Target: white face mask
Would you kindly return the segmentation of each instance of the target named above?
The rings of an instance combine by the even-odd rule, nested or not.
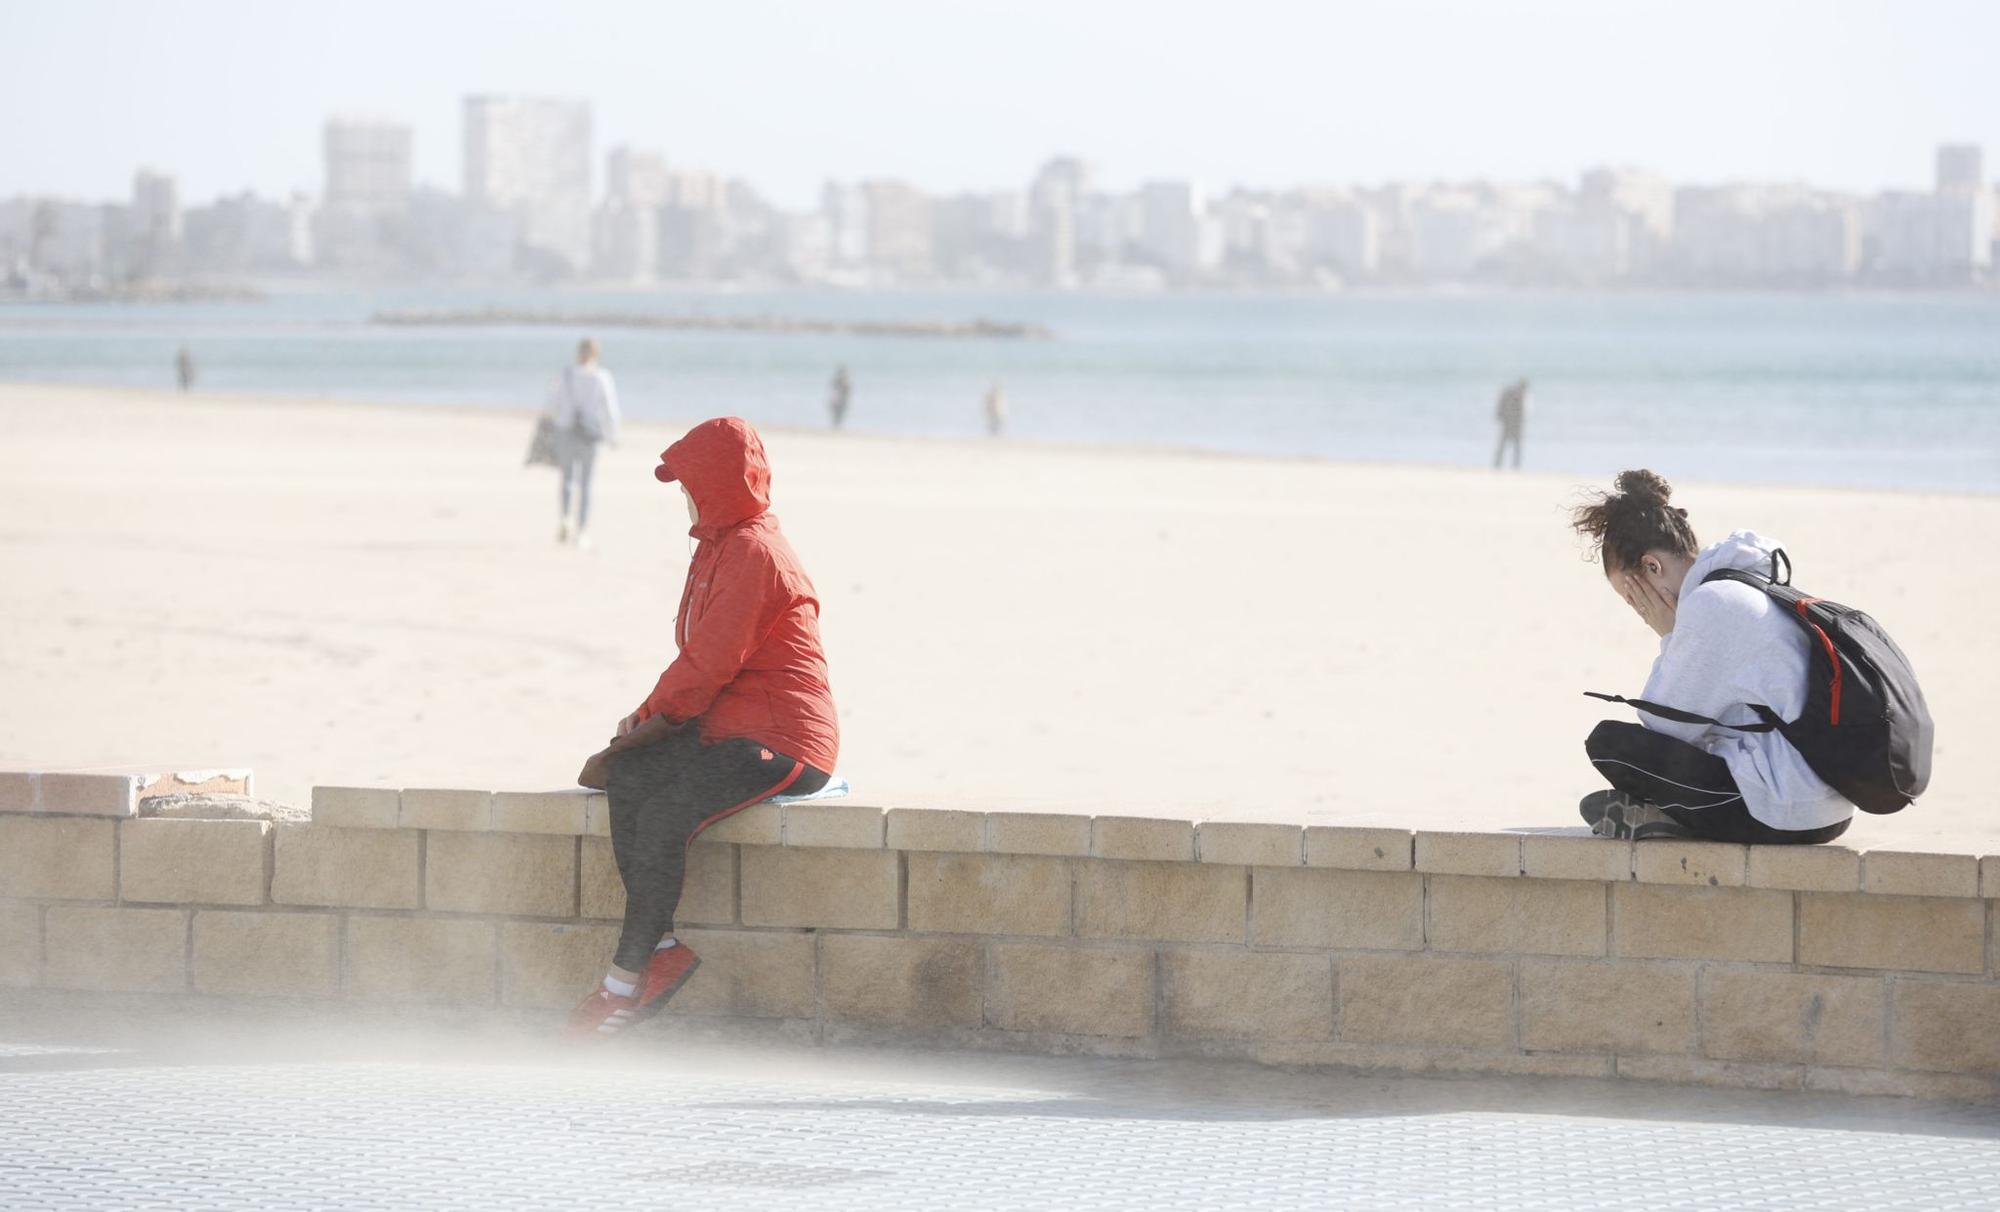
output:
[[[681,490],[685,500],[690,525],[699,525],[699,511],[696,502],[683,484]]]

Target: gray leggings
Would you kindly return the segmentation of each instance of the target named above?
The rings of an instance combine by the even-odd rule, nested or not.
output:
[[[576,523],[579,530],[588,524],[591,499],[591,488],[598,442],[571,435],[566,435],[563,440],[560,470],[559,518],[566,520],[570,514],[573,484],[577,498]]]

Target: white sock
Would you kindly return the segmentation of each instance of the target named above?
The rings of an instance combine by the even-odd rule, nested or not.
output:
[[[662,941],[656,946],[655,951],[662,950],[671,948],[677,945],[677,939],[669,937]]]
[[[603,981],[603,985],[606,990],[621,997],[630,997],[634,995],[637,987],[635,983],[626,981],[607,975]]]

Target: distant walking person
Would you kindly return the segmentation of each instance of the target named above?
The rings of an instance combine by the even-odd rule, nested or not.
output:
[[[1000,383],[995,380],[985,398],[984,411],[989,437],[1000,437],[1004,430],[1008,415],[1006,399]]]
[[[842,363],[837,368],[830,385],[829,408],[832,426],[836,430],[842,429],[849,409],[851,397],[851,380],[846,366]]]
[[[550,394],[548,410],[555,424],[560,482],[558,543],[574,540],[579,548],[589,548],[586,530],[589,521],[593,474],[599,445],[607,442],[617,444],[621,419],[612,375],[598,364],[600,348],[595,340],[587,338],[579,342],[576,364],[566,367]],[[574,527],[571,522],[572,498],[575,502]]]
[[[1501,432],[1494,459],[1494,469],[1500,469],[1505,452],[1511,443],[1513,450],[1512,467],[1517,470],[1521,467],[1523,431],[1527,408],[1528,379],[1522,378],[1504,388],[1499,396],[1495,413]]]
[[[196,371],[191,351],[184,345],[179,348],[175,360],[176,377],[179,391],[183,393],[189,392],[194,384]]]

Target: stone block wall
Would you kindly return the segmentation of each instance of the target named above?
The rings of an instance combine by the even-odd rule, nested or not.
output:
[[[836,803],[755,807],[713,827],[692,849],[679,933],[705,960],[670,1014],[772,1020],[816,1038],[1145,1056],[1187,1054],[1371,1070],[1568,1075],[1985,1100],[2000,1097],[1999,858],[1522,835],[910,809]],[[609,957],[623,905],[601,795],[319,788],[310,824],[0,810],[0,985],[239,998],[289,998],[559,1012],[587,991]]]

